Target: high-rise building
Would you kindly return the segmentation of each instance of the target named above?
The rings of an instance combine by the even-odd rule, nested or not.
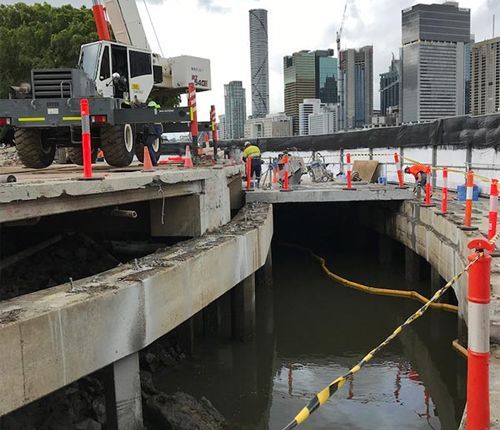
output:
[[[309,115],[316,114],[320,112],[321,104],[321,99],[304,99],[302,103],[299,103],[299,135],[304,136],[309,134]]]
[[[338,71],[337,62],[337,58],[333,58],[334,52],[332,48],[327,50],[320,50],[314,51],[315,55],[315,62],[316,98],[320,99],[322,103],[337,103],[337,75]]]
[[[400,68],[400,61],[395,59],[393,55],[388,72],[380,74],[380,107],[381,115],[383,116],[387,115],[389,108],[397,108],[399,105]]]
[[[246,103],[245,90],[242,85],[242,81],[232,81],[225,85],[224,84],[225,107],[225,134],[227,139],[236,139],[244,137],[244,127],[246,119]]]
[[[309,129],[309,135],[320,135],[331,134],[337,132],[338,128],[338,104],[328,104],[326,105],[321,105],[320,112],[316,113],[310,114],[308,119],[309,121],[308,127]]]
[[[277,113],[273,114],[269,114],[264,118],[256,118],[248,119],[245,124],[245,138],[254,138],[287,137],[292,136],[292,118],[283,113]]]
[[[218,116],[219,119],[217,133],[218,131],[218,137],[220,140],[224,140],[227,139],[226,130],[226,118],[224,114]]]
[[[371,122],[373,107],[373,46],[366,46],[359,49],[350,49],[342,51],[340,55],[341,66],[340,67],[343,78],[343,99],[344,105],[342,109],[343,115],[343,124],[345,129],[360,128]]]
[[[500,37],[495,38],[476,43],[472,47],[472,71],[471,94],[471,114],[478,115],[492,113],[500,111]]]
[[[268,54],[267,10],[261,9],[251,9],[249,13],[250,43],[251,77],[252,113],[253,118],[265,117],[269,112],[269,77]]]
[[[310,51],[305,50],[295,53],[290,56],[285,56],[283,61],[284,69],[284,84],[285,113],[293,118],[293,129],[295,135],[299,132],[299,104],[306,99],[312,99],[317,98],[326,103],[332,103],[332,100],[337,100],[337,80],[336,59],[332,58],[333,49],[326,50]]]
[[[418,4],[402,11],[402,29],[400,107],[403,122],[429,121],[441,117],[465,114],[466,44],[470,42],[470,9],[460,8],[457,2],[447,1],[442,4]]]

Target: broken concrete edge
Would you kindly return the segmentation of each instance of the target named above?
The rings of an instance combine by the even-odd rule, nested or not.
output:
[[[73,176],[63,179],[48,180],[40,179],[30,182],[19,182],[0,185],[0,203],[9,203],[15,201],[35,200],[39,198],[55,198],[63,196],[74,196],[91,195],[140,189],[152,185],[160,186],[194,181],[205,180],[213,176],[217,170],[224,170],[228,178],[240,174],[240,166],[225,166],[221,169],[202,168],[169,170],[159,170],[151,172],[116,172],[110,173],[101,181],[82,181]]]
[[[118,360],[144,348],[185,321],[249,276],[264,265],[270,248],[273,231],[272,206],[265,204],[254,204],[245,206],[230,223],[197,239],[190,240],[97,275],[30,294],[0,303],[0,416],[48,394]]]
[[[428,261],[440,274],[447,281],[464,268],[468,261],[467,257],[472,251],[467,247],[471,239],[479,237],[484,238],[482,230],[469,232],[460,229],[460,219],[454,216],[450,217],[444,217],[437,214],[435,208],[423,208],[413,202],[409,201],[402,203],[397,213],[387,216],[388,212],[382,211],[378,213],[371,212],[369,219],[363,219],[370,225],[374,225],[380,232],[388,235],[402,243]],[[500,266],[500,259],[495,257],[492,261],[490,318],[490,340],[491,344],[490,363],[490,405],[500,404],[500,327],[500,271],[496,266]],[[459,304],[459,315],[467,325],[467,295],[468,277],[466,272],[454,288]],[[491,429],[500,429],[500,408],[491,408]]]

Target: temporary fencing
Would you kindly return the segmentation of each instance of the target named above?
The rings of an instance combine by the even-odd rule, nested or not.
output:
[[[445,292],[455,283],[474,265],[484,256],[483,249],[476,249],[476,252],[462,271],[456,275],[433,295],[427,302],[411,315],[400,325],[381,343],[367,354],[353,367],[347,372],[333,381],[327,386],[313,397],[309,402],[282,430],[290,430],[301,424],[308,419],[310,415],[328,400],[333,394],[339,390],[350,377],[356,373],[380,351],[402,332],[403,329],[419,318],[442,297]],[[320,261],[325,270],[329,272],[325,264],[325,260],[308,250],[314,257]],[[338,275],[332,277],[338,281]],[[471,242],[471,247],[476,245]],[[473,427],[467,427],[472,430]]]

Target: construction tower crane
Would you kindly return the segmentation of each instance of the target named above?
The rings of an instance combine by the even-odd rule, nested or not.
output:
[[[153,102],[154,108],[146,106],[150,98],[158,101],[167,96],[184,93],[192,82],[198,92],[211,89],[210,63],[208,59],[189,56],[167,58],[151,51],[135,0],[103,0],[93,0],[93,12],[99,40],[81,46],[79,61],[76,68],[31,70],[31,85],[11,94],[12,99],[0,100],[0,126],[9,125],[15,127],[15,142],[18,154],[24,165],[31,168],[45,168],[53,162],[57,147],[67,147],[70,159],[77,164],[82,164],[80,100],[89,99],[93,154],[102,149],[107,163],[118,168],[131,164],[135,154],[141,161],[143,155],[144,131],[147,125],[161,123],[164,131],[187,131],[190,123],[189,110],[185,108],[161,109]],[[153,150],[157,155],[160,150],[160,142],[157,138]],[[113,31],[114,41],[110,35],[109,25]]]
[[[336,33],[337,54],[338,58],[338,100],[339,104],[338,115],[338,130],[345,130],[344,121],[344,82],[341,65],[342,60],[341,55],[341,40],[348,4],[349,0],[346,0],[341,21],[339,29]]]

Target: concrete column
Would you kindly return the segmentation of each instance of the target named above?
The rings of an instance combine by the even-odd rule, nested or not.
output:
[[[203,316],[204,332],[205,336],[214,336],[217,334],[218,312],[217,301],[211,303],[203,309]]]
[[[191,355],[194,349],[194,321],[193,316],[179,326],[176,330],[178,337],[178,341],[181,348],[185,353]]]
[[[378,257],[380,264],[388,264],[392,262],[393,254],[393,250],[394,244],[392,239],[385,234],[379,233],[378,236]]]
[[[255,274],[252,274],[237,285],[231,290],[232,294],[232,330],[233,338],[240,340],[244,340],[252,337],[255,329]]]
[[[227,292],[220,297],[217,301],[217,332],[219,337],[225,339],[230,339],[232,335],[232,299],[231,292]]]
[[[407,246],[405,249],[405,279],[408,281],[416,281],[420,280],[421,266],[421,257],[409,248]]]
[[[265,263],[261,268],[257,270],[256,274],[256,284],[257,288],[263,287],[266,288],[270,288],[273,282],[272,263],[272,252],[270,248]]]
[[[193,328],[195,336],[199,337],[203,337],[204,335],[204,327],[203,310],[201,310],[192,317],[193,321]]]
[[[432,295],[443,286],[440,274],[439,273],[433,266],[431,266],[430,279],[430,291],[431,295]]]
[[[140,380],[139,359],[138,353],[134,353],[121,359],[109,366],[104,371],[104,378],[107,424],[106,428],[114,430],[143,430],[141,384]]]

